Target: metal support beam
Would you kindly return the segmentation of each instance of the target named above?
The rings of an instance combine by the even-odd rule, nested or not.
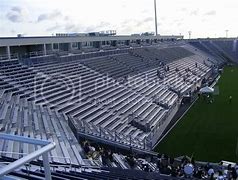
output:
[[[46,44],[43,44],[43,51],[45,57],[47,55]]]
[[[49,177],[46,179],[51,180],[51,172],[50,168],[49,159],[48,153],[45,153],[41,156],[43,156],[43,163],[44,167],[45,177]]]
[[[14,141],[19,141],[17,142],[32,144],[39,145],[43,146],[49,144],[50,142],[48,141],[31,138],[29,138],[21,136],[9,134],[0,133],[0,139],[2,139]]]
[[[70,52],[73,48],[73,43],[71,42],[72,43],[68,43],[68,49]]]
[[[7,56],[9,60],[11,59],[11,55],[10,46],[7,46]]]

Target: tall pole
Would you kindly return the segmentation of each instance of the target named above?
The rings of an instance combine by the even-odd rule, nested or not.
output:
[[[155,18],[155,29],[156,37],[158,35],[157,24],[157,11],[156,0],[154,0],[154,4]]]

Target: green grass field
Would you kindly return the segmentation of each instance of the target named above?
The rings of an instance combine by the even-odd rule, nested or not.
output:
[[[160,153],[164,153],[171,156],[176,157],[183,155],[194,156],[196,160],[215,162],[219,162],[220,160],[237,161],[238,147],[237,143],[238,139],[238,67],[226,67],[218,83],[219,89],[219,95],[214,96],[214,101],[212,104],[208,104],[203,98],[199,98],[197,102],[194,105],[180,121],[162,141],[156,148],[155,150]],[[233,96],[231,105],[229,102],[229,96]]]

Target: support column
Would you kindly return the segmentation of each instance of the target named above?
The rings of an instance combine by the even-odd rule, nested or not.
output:
[[[102,48],[102,43],[103,42],[99,41],[98,46],[99,50],[100,49]]]
[[[43,163],[45,174],[45,178],[48,180],[52,180],[51,175],[51,171],[49,162],[49,158],[48,153],[45,153],[41,156],[43,156]]]
[[[9,60],[11,59],[11,55],[10,46],[7,46],[7,56]]]
[[[78,44],[78,49],[81,50],[82,48],[82,43],[80,42],[76,43]]]
[[[47,55],[46,44],[43,44],[43,53],[45,57]]]
[[[68,44],[68,51],[71,51],[73,48],[73,43],[72,42]]]

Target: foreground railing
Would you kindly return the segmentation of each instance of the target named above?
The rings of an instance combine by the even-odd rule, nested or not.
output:
[[[10,155],[16,155],[25,156],[29,153],[14,152],[10,151],[0,151],[0,156],[4,156],[4,154],[6,158],[7,157]],[[69,164],[72,164],[71,159],[70,157],[58,156],[48,156],[49,158],[49,162],[52,163],[54,158],[61,159],[62,159],[69,162]]]
[[[4,176],[18,168],[27,163],[41,156],[43,157],[43,164],[45,172],[45,179],[50,180],[51,180],[51,174],[49,160],[48,152],[55,148],[55,146],[56,146],[54,142],[52,142],[41,140],[14,135],[0,133],[0,139],[13,141],[17,141],[18,142],[32,144],[41,146],[41,148],[19,159],[7,165],[0,169],[0,178]]]

